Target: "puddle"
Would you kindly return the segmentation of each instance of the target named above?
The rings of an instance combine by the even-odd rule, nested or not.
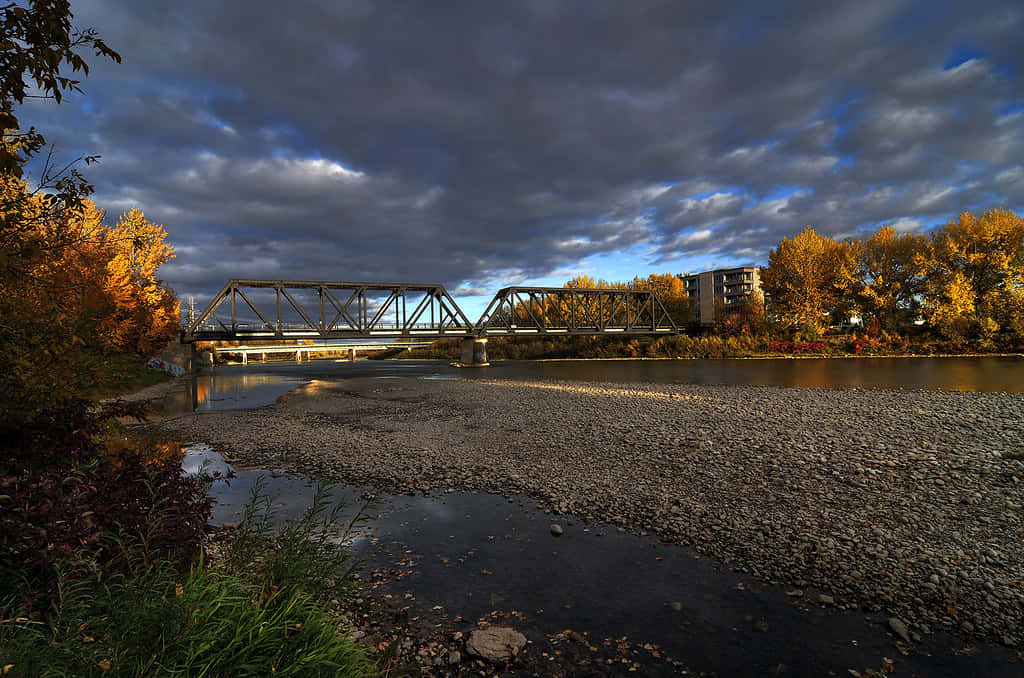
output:
[[[926,639],[918,654],[902,656],[885,629],[885,617],[839,612],[812,604],[801,610],[781,587],[765,586],[683,548],[602,525],[587,525],[567,516],[549,517],[531,499],[453,492],[437,496],[392,496],[375,493],[379,501],[354,547],[370,568],[395,566],[398,561],[416,561],[409,575],[393,584],[392,594],[412,593],[425,610],[437,604],[471,622],[496,609],[519,612],[522,626],[548,635],[571,629],[598,637],[628,637],[632,643],[653,643],[692,669],[727,676],[773,675],[802,676],[849,675],[848,670],[879,669],[885,656],[896,661],[896,675],[1020,677],[1022,664],[1010,662],[1010,651],[986,645],[973,650],[954,637],[937,634]],[[263,476],[283,520],[300,515],[313,495],[313,486],[307,478],[260,471],[239,471],[229,485],[219,480],[214,486],[214,523],[237,520],[257,478]],[[337,487],[334,496],[348,502],[342,519],[349,520],[361,505],[365,488]],[[206,446],[196,446],[185,461],[192,465],[219,455]],[[552,521],[566,529],[560,538],[550,535]]]

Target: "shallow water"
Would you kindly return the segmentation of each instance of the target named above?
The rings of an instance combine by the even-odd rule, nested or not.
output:
[[[332,380],[361,377],[394,378],[411,376],[429,380],[472,379],[549,379],[596,382],[779,386],[784,387],[908,389],[1024,392],[1024,359],[1013,357],[985,357],[977,358],[876,358],[830,359],[525,361],[498,361],[485,368],[459,369],[441,361],[310,360],[302,363],[280,362],[210,367],[194,377],[183,389],[169,395],[158,405],[166,415],[196,411],[218,411],[256,408],[272,404],[276,399],[293,388],[315,379]]]
[[[548,516],[530,499],[469,493],[448,493],[437,496],[381,496],[354,547],[370,568],[415,561],[408,576],[394,583],[392,593],[411,592],[425,611],[436,604],[472,623],[493,610],[520,611],[522,626],[550,635],[569,628],[596,637],[627,637],[634,643],[651,642],[693,669],[718,672],[722,676],[777,675],[807,676],[848,675],[848,669],[878,668],[886,656],[896,661],[896,675],[949,676],[1021,676],[1021,663],[1011,663],[1009,650],[984,645],[970,651],[960,640],[940,634],[925,639],[920,655],[902,656],[885,630],[885,619],[859,613],[842,613],[788,597],[784,588],[760,584],[690,550],[599,524],[585,524],[569,516]],[[308,505],[315,488],[305,477],[241,470],[230,483],[216,482],[213,487],[215,523],[237,520],[256,480],[262,476],[282,519],[297,517]],[[333,497],[347,501],[343,519],[348,521],[361,506],[365,488],[335,487]],[[205,458],[224,464],[212,450],[197,445],[186,460],[194,468]],[[565,535],[553,538],[548,527],[554,521],[565,527]]]

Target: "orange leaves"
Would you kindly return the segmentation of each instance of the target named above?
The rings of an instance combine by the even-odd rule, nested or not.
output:
[[[173,337],[179,325],[179,306],[173,292],[156,278],[158,267],[173,255],[173,249],[163,242],[166,234],[162,227],[147,221],[141,211],[131,210],[113,228],[104,223],[104,213],[88,200],[57,210],[43,196],[29,192],[24,182],[8,176],[0,177],[0,342],[5,348],[0,354],[0,409],[30,412],[85,395],[95,387],[96,374],[102,367],[103,353],[125,353],[149,358]]]
[[[933,234],[925,248],[917,255],[916,262],[924,271],[923,299],[934,326],[950,339],[974,334],[987,341],[999,329],[1007,330],[1016,344],[1023,336],[1019,311],[1024,301],[1024,219],[1006,210],[993,210],[980,215],[965,213]]]
[[[106,267],[104,290],[111,308],[100,321],[99,326],[103,341],[110,350],[146,355],[151,354],[167,343],[177,330],[180,310],[178,301],[171,290],[163,285],[156,277],[158,267],[175,256],[173,248],[165,243],[166,232],[161,225],[148,221],[140,210],[134,208],[121,216],[117,224],[106,233],[106,247],[110,254]]]

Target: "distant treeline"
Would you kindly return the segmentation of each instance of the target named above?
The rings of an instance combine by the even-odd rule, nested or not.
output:
[[[862,332],[830,333],[813,340],[781,339],[765,334],[737,334],[729,336],[713,333],[697,335],[614,337],[603,336],[549,337],[499,337],[488,340],[487,351],[489,360],[599,359],[634,358],[734,358],[768,356],[816,356],[963,355],[981,351],[975,343],[937,338],[920,329],[911,336],[898,336],[883,332],[876,336],[868,336]],[[429,347],[391,356],[373,356],[377,358],[396,358],[458,360],[460,355],[460,342],[456,338],[437,341]],[[997,349],[1017,353],[1024,352],[1023,345]]]
[[[995,210],[979,215],[965,213],[929,235],[909,233],[901,234],[884,227],[866,239],[837,242],[808,228],[793,239],[785,239],[769,254],[769,265],[762,271],[762,285],[769,298],[769,318],[774,322],[773,333],[786,330],[811,338],[857,314],[864,322],[869,335],[904,335],[919,321],[936,337],[951,342],[971,342],[982,350],[1016,347],[1024,343],[1024,220],[1010,211]]]
[[[1024,352],[1024,220],[1009,211],[995,210],[979,215],[966,213],[929,235],[909,233],[899,234],[888,226],[863,239],[837,242],[808,227],[793,239],[785,239],[769,253],[769,264],[760,271],[764,296],[754,293],[738,304],[716,305],[714,326],[697,325],[695,300],[689,297],[682,280],[676,274],[655,274],[625,282],[610,282],[579,275],[566,283],[567,288],[591,288],[655,290],[672,319],[687,335],[668,337],[500,337],[488,341],[490,359],[657,357],[733,357],[772,354],[932,355],[977,352]],[[413,352],[412,356],[457,359],[459,350],[457,340]],[[525,320],[531,317],[531,308],[516,309]],[[547,309],[555,317],[561,309]]]

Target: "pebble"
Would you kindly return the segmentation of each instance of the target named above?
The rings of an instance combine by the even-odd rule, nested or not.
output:
[[[910,636],[906,624],[900,619],[896,617],[891,617],[888,621],[888,625],[890,630],[904,641],[910,641]]]
[[[1024,599],[1006,583],[1023,580],[1024,540],[1019,539],[1023,461],[1010,458],[1024,448],[1024,398],[1021,394],[492,380],[356,379],[345,379],[343,389],[321,381],[316,390],[300,388],[261,410],[195,414],[162,421],[160,425],[186,440],[203,440],[246,465],[279,468],[397,493],[447,489],[533,496],[553,510],[685,545],[764,581],[831,590],[846,606],[887,611],[911,629],[936,619],[968,636],[1016,637],[1024,624]]]

